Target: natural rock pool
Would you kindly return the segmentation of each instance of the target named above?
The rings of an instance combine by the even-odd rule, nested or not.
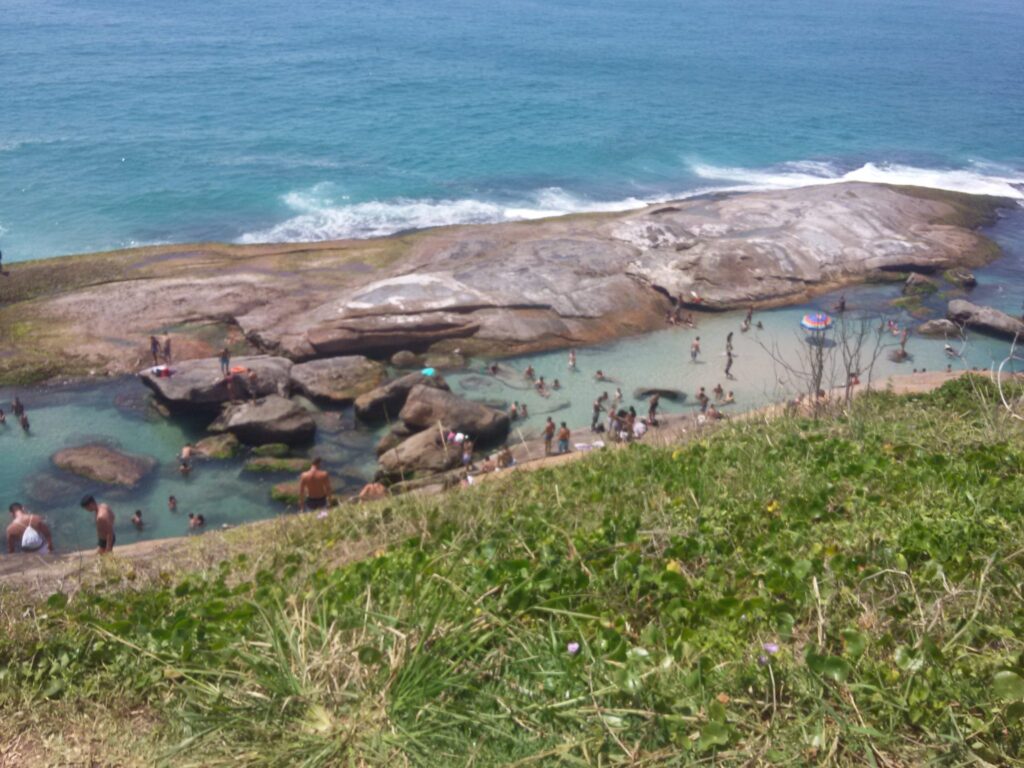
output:
[[[0,390],[0,403],[10,418],[0,430],[0,486],[3,506],[19,500],[48,519],[60,552],[95,546],[92,516],[77,506],[82,493],[91,492],[110,503],[116,511],[118,544],[187,534],[187,512],[205,515],[208,530],[264,518],[285,512],[285,506],[270,499],[270,487],[295,475],[243,472],[244,457],[225,461],[198,460],[190,477],[179,476],[176,458],[181,447],[204,436],[205,420],[165,418],[153,407],[152,394],[134,377],[105,382],[18,391],[31,419],[31,433],[26,436],[8,412],[14,390]],[[808,309],[831,309],[839,296],[833,293],[807,305],[755,312],[765,329],[740,333],[743,312],[700,315],[697,330],[679,327],[577,351],[577,371],[569,371],[567,350],[504,360],[498,378],[486,372],[486,361],[474,360],[464,372],[444,372],[454,393],[503,407],[515,400],[527,404],[531,417],[514,422],[511,440],[536,437],[547,415],[570,424],[578,439],[587,433],[593,399],[603,391],[623,390],[625,404],[645,413],[645,401],[633,398],[634,389],[651,387],[680,389],[689,395],[683,404],[662,399],[662,410],[671,413],[695,409],[694,393],[703,385],[710,394],[716,383],[735,393],[736,405],[725,408],[734,412],[778,400],[793,392],[793,383],[767,351],[774,346],[792,363],[805,339],[797,324]],[[314,445],[297,451],[296,456],[322,455],[340,491],[355,492],[377,469],[373,446],[386,428],[373,429],[357,424],[350,409],[316,410],[317,434]],[[1024,297],[1024,215],[1013,213],[988,231],[1002,246],[1006,257],[976,272],[979,285],[965,294],[972,301],[1019,315]],[[157,467],[133,489],[107,488],[56,469],[50,456],[61,449],[99,441],[158,461]],[[907,348],[911,358],[899,364],[890,360],[886,349],[876,362],[873,379],[920,370],[939,371],[947,366],[988,368],[1006,357],[1010,343],[970,332],[962,359],[950,360],[943,351],[944,341],[911,335]],[[865,314],[876,323],[888,319],[913,329],[921,322],[890,302],[900,297],[900,284],[871,285],[845,291],[850,316]],[[948,299],[961,294],[939,280],[939,292],[923,298],[933,317],[942,316]],[[562,388],[543,398],[521,374],[529,364],[551,385],[557,377]],[[735,381],[724,377],[725,338],[733,331]],[[703,351],[696,364],[689,361],[690,343],[699,334]],[[146,528],[136,532],[129,520],[134,509],[142,509]],[[598,368],[616,381],[605,383],[593,380]],[[168,496],[177,497],[178,512],[168,512]],[[900,339],[887,333],[885,343],[894,348]]]

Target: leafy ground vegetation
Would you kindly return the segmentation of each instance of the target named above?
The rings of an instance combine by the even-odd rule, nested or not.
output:
[[[408,497],[283,523],[264,552],[236,555],[209,572],[164,575],[134,585],[125,564],[109,563],[110,582],[36,602],[11,593],[2,598],[7,633],[0,642],[0,718],[21,724],[37,744],[87,727],[103,747],[97,763],[222,766],[445,765],[1020,765],[1024,736],[1024,494],[1022,426],[999,408],[990,382],[968,376],[922,396],[868,395],[835,417],[735,423],[712,436],[672,450],[639,445],[429,499]]]

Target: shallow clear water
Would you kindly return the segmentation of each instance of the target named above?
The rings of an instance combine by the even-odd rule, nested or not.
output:
[[[658,0],[630,4],[615,0],[468,0],[351,2],[260,0],[160,4],[107,0],[0,0],[0,63],[4,119],[0,123],[0,245],[8,261],[154,241],[304,239],[370,235],[435,224],[526,217],[571,210],[616,207],[707,188],[788,186],[844,176],[1024,195],[1024,90],[1024,4],[1016,0],[919,0],[830,3],[813,0]]]

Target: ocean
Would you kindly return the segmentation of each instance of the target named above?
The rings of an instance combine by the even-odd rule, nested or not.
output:
[[[378,0],[373,3],[265,0],[153,3],[118,0],[0,0],[0,243],[6,262],[152,243],[205,240],[246,242],[366,237],[433,225],[529,218],[581,210],[611,210],[718,189],[774,188],[845,179],[891,181],[1024,198],[1024,4],[1018,0],[853,0],[839,4],[813,0],[490,0]]]

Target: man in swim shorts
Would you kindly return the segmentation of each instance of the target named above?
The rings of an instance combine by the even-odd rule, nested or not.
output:
[[[312,460],[310,469],[301,474],[299,480],[299,496],[300,502],[299,507],[300,511],[323,509],[327,507],[333,494],[329,477],[327,472],[321,468],[322,459],[317,457]]]
[[[97,553],[102,555],[111,553],[115,544],[114,523],[115,519],[112,509],[106,503],[98,503],[92,495],[86,495],[81,502],[82,508],[92,512],[95,517],[98,545]]]
[[[26,511],[22,504],[15,502],[10,505],[9,510],[12,520],[7,529],[7,544],[9,553],[17,552],[44,554],[53,553],[52,535],[51,530],[39,515],[31,514]]]

